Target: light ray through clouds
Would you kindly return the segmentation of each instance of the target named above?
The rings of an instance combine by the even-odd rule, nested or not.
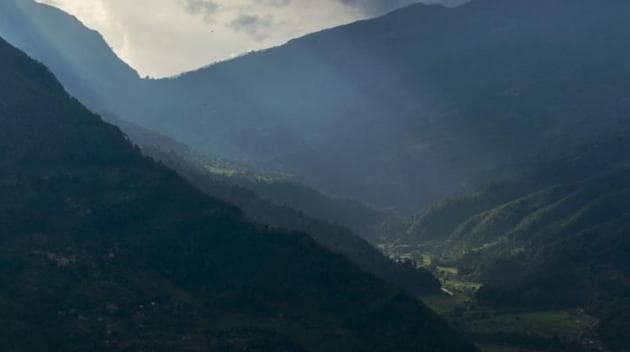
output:
[[[136,0],[36,0],[57,7],[77,17],[89,27],[99,31],[120,57],[144,75],[154,77],[170,76],[218,61],[225,60],[249,51],[271,47],[308,33],[380,14],[411,3],[417,0]]]

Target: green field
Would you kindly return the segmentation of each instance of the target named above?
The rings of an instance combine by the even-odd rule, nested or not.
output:
[[[478,345],[482,352],[514,352],[526,350],[534,352],[563,351],[562,343],[573,343],[580,340],[584,336],[590,336],[597,322],[592,318],[579,312],[559,310],[549,311],[521,311],[499,310],[494,308],[479,306],[474,297],[476,292],[481,287],[480,283],[464,280],[459,275],[459,270],[455,267],[434,265],[429,267],[441,281],[445,292],[440,295],[422,297],[423,301],[436,312],[444,317],[455,328],[468,335]],[[548,350],[542,346],[547,342],[556,347]],[[424,263],[432,260],[429,255],[423,258]],[[576,348],[572,344],[570,348]]]

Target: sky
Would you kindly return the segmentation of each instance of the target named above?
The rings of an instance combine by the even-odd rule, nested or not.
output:
[[[171,76],[216,62],[226,60],[253,50],[258,50],[282,44],[291,39],[319,30],[375,16],[418,1],[414,0],[36,0],[57,7],[75,16],[87,26],[100,32],[119,57],[136,69],[142,76],[159,77]],[[453,0],[423,0],[423,2],[457,1]]]

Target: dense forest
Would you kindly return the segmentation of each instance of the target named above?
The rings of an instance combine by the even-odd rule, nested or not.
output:
[[[247,217],[257,223],[307,233],[324,246],[333,251],[344,255],[360,267],[383,279],[391,282],[415,295],[434,294],[440,291],[441,284],[429,271],[417,267],[414,262],[406,260],[393,260],[388,258],[356,233],[369,238],[382,234],[382,227],[387,220],[396,221],[397,217],[386,215],[354,201],[332,198],[301,185],[280,180],[274,175],[257,174],[236,165],[194,154],[189,148],[167,137],[126,122],[113,119],[130,138],[137,143],[145,154],[167,165],[207,194],[235,205],[242,209]]]

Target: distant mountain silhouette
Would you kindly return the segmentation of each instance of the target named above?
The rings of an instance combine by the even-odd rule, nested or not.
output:
[[[138,90],[138,85],[141,84],[140,78],[136,72],[116,56],[100,34],[87,28],[75,18],[56,8],[29,0],[2,0],[0,4],[0,36],[38,60],[45,63],[56,75],[68,91],[94,110],[106,111],[111,104],[121,104],[129,97],[129,93]]]
[[[592,138],[592,133],[625,118],[630,103],[623,92],[627,90],[630,58],[629,24],[625,17],[630,5],[627,1],[551,0],[478,0],[456,8],[414,5],[382,17],[328,30],[291,41],[280,47],[255,53],[169,79],[132,82],[135,75],[125,74],[121,78],[92,64],[90,51],[64,49],[86,47],[77,40],[53,44],[58,52],[73,52],[71,66],[94,67],[90,72],[103,72],[102,82],[110,82],[123,90],[98,87],[91,89],[104,95],[101,103],[88,104],[94,109],[106,110],[135,123],[166,134],[204,152],[247,163],[261,169],[289,172],[305,183],[331,193],[405,211],[414,211],[434,200],[483,183],[498,172],[508,172],[512,165],[535,153],[563,148],[567,140]],[[22,26],[12,26],[0,33],[26,31]],[[51,65],[56,73],[71,83],[74,79]],[[37,55],[22,46],[35,57],[47,63],[49,54]],[[107,46],[96,36],[91,45],[98,42],[105,53]],[[120,61],[109,50],[109,59],[112,63]],[[39,12],[22,5],[26,14]],[[17,33],[8,34],[9,39],[21,37]]]
[[[402,9],[386,16],[310,35],[274,49],[250,55],[152,84],[148,110],[127,113],[134,121],[172,135],[190,145],[230,158],[294,174],[301,180],[326,191],[401,210],[412,210],[452,193],[482,183],[498,172],[507,172],[514,163],[535,154],[564,148],[568,141],[591,138],[593,133],[626,118],[630,103],[624,92],[628,90],[630,70],[630,23],[625,16],[630,10],[628,1],[544,0],[479,0],[457,8],[417,5]]]

